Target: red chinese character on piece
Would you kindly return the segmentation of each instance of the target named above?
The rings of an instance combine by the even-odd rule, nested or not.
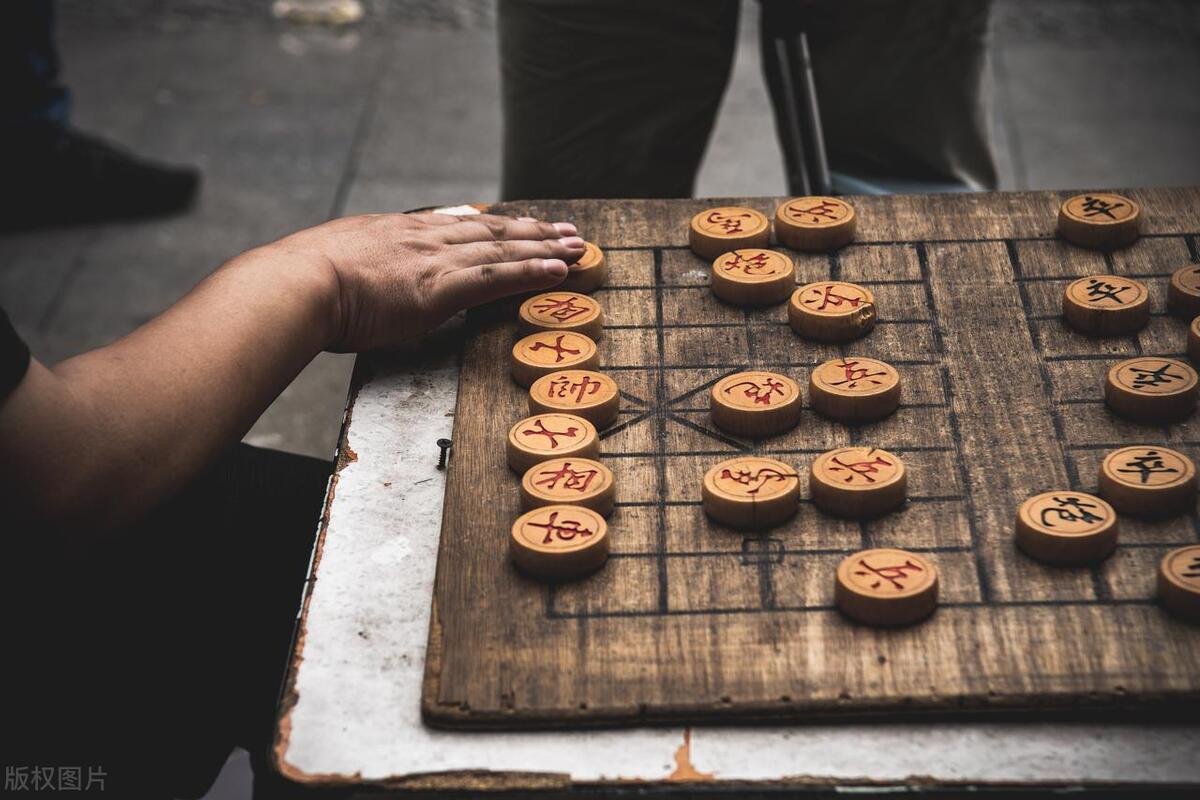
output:
[[[805,305],[811,305],[819,303],[814,310],[821,311],[831,306],[840,308],[844,302],[851,308],[856,308],[864,301],[864,297],[853,297],[836,293],[833,284],[825,284],[820,287],[815,287],[810,291],[817,293],[818,297],[802,300]]]
[[[570,541],[577,536],[584,537],[593,535],[594,531],[588,528],[579,520],[565,519],[560,522],[558,520],[560,512],[555,511],[550,514],[547,522],[543,523],[533,522],[527,523],[532,527],[544,529],[546,534],[542,544],[550,544],[555,537],[563,541]]]
[[[798,477],[793,473],[785,473],[771,467],[763,467],[753,472],[747,469],[738,469],[736,472],[727,468],[723,469],[719,477],[749,487],[746,494],[755,495],[770,481],[782,482],[788,479]]]
[[[578,404],[583,402],[586,395],[597,393],[602,385],[600,381],[591,378],[585,374],[577,381],[572,381],[568,376],[558,376],[549,383],[549,397],[567,398],[570,392],[574,394],[574,402]]]
[[[750,398],[757,404],[770,405],[773,394],[785,395],[784,384],[770,377],[766,377],[761,384],[748,380],[732,384],[723,390],[725,394],[731,394],[735,388],[745,386],[743,393],[746,397]]]
[[[887,580],[896,591],[903,591],[906,587],[900,581],[910,576],[906,573],[910,570],[917,572],[924,572],[923,568],[906,558],[905,564],[878,568],[874,567],[867,563],[865,559],[859,559],[858,563],[865,569],[855,570],[854,574],[864,576],[875,575],[877,579],[870,585],[870,589],[878,589]]]
[[[574,297],[559,298],[553,297],[546,297],[533,306],[533,310],[543,313],[547,316],[559,322],[565,322],[587,312],[589,308],[577,304]]]
[[[546,427],[541,419],[536,419],[533,424],[534,427],[521,430],[522,434],[530,436],[546,436],[548,440],[550,448],[554,449],[558,447],[557,437],[562,436],[568,438],[575,438],[579,430],[576,426],[570,426],[564,431],[555,431]]]
[[[840,216],[840,210],[837,204],[829,200],[822,200],[817,205],[807,208],[800,208],[793,206],[786,207],[785,214],[801,222],[805,221],[804,216],[808,215],[814,218],[811,222],[818,223],[823,219],[835,222]]]
[[[850,472],[843,481],[847,483],[852,483],[856,475],[864,478],[867,483],[874,483],[876,479],[872,476],[878,473],[880,466],[892,466],[892,463],[881,457],[876,457],[875,460],[850,463],[844,463],[837,457],[832,457],[831,461],[839,466],[829,468],[831,472],[846,470]]]
[[[845,377],[842,381],[831,382],[835,387],[844,385],[849,389],[857,389],[861,381],[876,385],[882,385],[883,381],[875,380],[876,376],[883,376],[888,374],[884,371],[870,372],[868,367],[858,367],[860,362],[856,360],[848,361],[843,360],[838,366],[843,368]]]
[[[546,476],[540,480],[534,481],[535,485],[553,489],[558,488],[559,481],[562,480],[561,488],[565,490],[574,490],[580,493],[584,493],[599,473],[597,469],[579,470],[572,469],[571,462],[565,462],[559,470],[548,470],[537,473],[539,477]]]
[[[734,251],[727,260],[720,265],[726,272],[741,269],[745,275],[755,275],[770,274],[773,270],[769,265],[770,254],[766,253],[760,253],[747,257],[738,252]]]
[[[565,356],[564,354],[579,355],[581,350],[569,348],[562,344],[565,334],[561,334],[557,336],[553,345],[540,341],[535,342],[529,349],[532,352],[544,349],[555,351],[555,363],[559,363],[564,360]]]
[[[742,219],[747,218],[751,218],[751,214],[745,213],[730,215],[724,215],[717,211],[712,211],[706,219],[706,222],[721,228],[724,233],[729,234],[743,232]]]

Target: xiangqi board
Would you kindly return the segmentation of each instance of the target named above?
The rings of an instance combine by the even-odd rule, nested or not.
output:
[[[1141,206],[1143,236],[1131,246],[1108,253],[1078,248],[1055,235],[1060,193],[849,198],[857,215],[855,240],[830,255],[795,253],[797,284],[845,281],[870,290],[879,311],[874,330],[859,340],[821,344],[799,338],[789,327],[786,303],[751,310],[724,304],[709,291],[710,264],[688,250],[689,221],[707,206],[750,207],[771,219],[780,200],[766,198],[719,201],[564,201],[497,206],[495,212],[571,220],[606,253],[609,282],[591,295],[605,310],[600,369],[620,386],[621,412],[601,436],[601,459],[615,474],[617,504],[607,526],[609,558],[602,570],[583,579],[550,585],[521,576],[507,558],[506,539],[520,512],[520,478],[505,465],[506,433],[529,412],[526,393],[508,375],[508,355],[518,336],[518,302],[475,313],[464,352],[428,650],[422,712],[432,724],[463,727],[622,724],[659,720],[807,719],[845,714],[975,713],[983,709],[1193,707],[1200,695],[1200,628],[1178,621],[1153,601],[1158,563],[1169,550],[1200,541],[1194,510],[1156,521],[1122,518],[1117,550],[1098,566],[1052,567],[1031,558],[1013,544],[1017,509],[1027,498],[1059,486],[1094,493],[1105,454],[1129,445],[1158,445],[1200,457],[1200,418],[1164,425],[1117,418],[1104,406],[1104,379],[1112,364],[1139,356],[1184,358],[1188,321],[1166,315],[1167,284],[1173,271],[1200,259],[1200,191],[1180,189],[1124,192]],[[883,631],[850,621],[834,607],[835,570],[855,550],[890,548],[911,552],[937,566],[940,602],[934,615],[911,627]],[[786,463],[803,476],[799,514],[763,532],[739,532],[710,521],[701,510],[702,477],[716,462],[754,455]],[[866,522],[827,516],[813,505],[806,480],[813,459],[836,447],[876,447],[903,460],[908,484],[903,508]],[[749,369],[784,374],[806,388],[800,424],[778,435],[750,440],[712,426],[707,393],[722,378]],[[807,395],[810,372],[827,361],[853,356],[892,364],[904,383],[900,407],[881,421],[849,425],[814,414]],[[1092,339],[1063,324],[1062,296],[1073,280],[1098,273],[1131,276],[1150,287],[1150,323],[1131,335]]]

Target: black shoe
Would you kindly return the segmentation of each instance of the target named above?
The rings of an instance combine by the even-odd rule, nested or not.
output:
[[[200,182],[200,173],[195,168],[169,166],[141,158],[96,138],[72,129],[47,126],[14,142],[7,142],[0,154],[0,165],[8,162],[0,172],[6,177],[0,185],[0,230],[14,231],[41,227],[150,217],[184,210],[194,201]]]

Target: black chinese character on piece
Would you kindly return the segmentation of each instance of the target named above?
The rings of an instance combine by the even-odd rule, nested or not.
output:
[[[1149,450],[1142,454],[1137,456],[1123,464],[1121,468],[1116,469],[1117,472],[1126,473],[1138,473],[1140,484],[1146,484],[1152,475],[1159,474],[1180,472],[1175,468],[1167,467],[1161,455],[1155,450]]]
[[[1090,302],[1099,303],[1105,300],[1110,300],[1117,304],[1124,304],[1124,300],[1118,296],[1123,292],[1133,288],[1129,286],[1119,286],[1093,277],[1088,282],[1086,291]]]
[[[1089,196],[1085,196],[1082,208],[1085,217],[1093,217],[1102,215],[1116,221],[1116,217],[1111,212],[1122,207],[1126,204],[1120,202],[1110,203],[1100,198]]]
[[[1056,526],[1048,519],[1048,515],[1057,515],[1059,522],[1081,522],[1087,524],[1104,521],[1104,517],[1089,510],[1098,508],[1097,504],[1084,502],[1081,498],[1069,496],[1065,497],[1054,496],[1053,501],[1058,505],[1054,507],[1043,509],[1040,514],[1041,523],[1047,528]]]
[[[1148,367],[1130,366],[1129,371],[1134,373],[1133,388],[1143,388],[1167,384],[1177,380],[1183,380],[1185,376],[1172,373],[1168,371],[1172,366],[1168,363],[1164,363],[1156,369],[1149,369]]]

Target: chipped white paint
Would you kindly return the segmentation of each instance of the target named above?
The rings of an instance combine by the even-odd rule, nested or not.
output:
[[[480,210],[472,206],[466,205],[444,207],[434,209],[433,213],[462,216],[467,215],[472,215],[481,214]]]
[[[437,437],[450,436],[457,380],[454,333],[446,332],[417,354],[375,360],[376,374],[361,390],[354,405],[347,442],[358,458],[341,472],[311,601],[285,763],[296,772],[375,780],[415,773],[474,770],[566,773],[578,780],[632,779],[661,780],[675,769],[674,756],[683,741],[683,729],[637,729],[563,733],[453,733],[426,728],[420,721],[419,702],[445,477],[435,469]],[[895,725],[859,722],[840,725],[695,729],[691,743],[693,767],[723,780],[767,780],[802,775],[889,780],[921,775],[950,780],[1051,780],[1200,781],[1200,726],[1008,723],[992,724],[935,723]]]

